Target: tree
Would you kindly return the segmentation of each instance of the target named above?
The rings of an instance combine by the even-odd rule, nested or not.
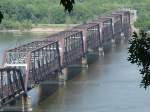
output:
[[[66,12],[67,11],[70,13],[73,9],[73,4],[75,4],[75,1],[73,0],[60,0],[60,5],[61,3],[64,7]]]
[[[0,24],[3,18],[3,15],[1,11],[0,12]]]
[[[142,77],[141,86],[145,88],[146,89],[150,84],[150,38],[147,33],[142,30],[141,30],[139,34],[135,32],[133,34],[133,38],[129,41],[130,45],[128,49],[129,57],[128,56],[128,61],[133,64],[137,64],[138,66],[139,68],[140,66],[139,72],[140,70],[140,74],[142,74]]]
[[[60,0],[60,4],[62,4],[65,9],[65,11],[68,11],[69,13],[73,10],[73,6],[75,3],[75,1],[73,0]],[[0,10],[0,24],[2,20],[4,18],[2,12]]]

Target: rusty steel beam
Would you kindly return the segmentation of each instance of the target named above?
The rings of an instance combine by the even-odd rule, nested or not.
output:
[[[111,40],[113,36],[113,32],[112,19],[110,18],[101,18],[103,17],[100,18],[96,20],[91,21],[90,23],[95,23],[99,24],[100,36],[100,43],[102,47],[106,42],[112,41]]]
[[[120,38],[121,37],[122,29],[122,15],[120,14],[113,14],[112,12],[112,16],[114,17],[114,25],[113,23],[114,29],[114,39]]]
[[[43,45],[51,43],[51,41],[35,41],[28,43],[20,46],[13,49],[8,50],[8,52],[28,52],[40,47],[44,46]]]
[[[70,64],[72,64],[72,60],[73,61],[77,59],[82,58],[84,52],[83,51],[83,39],[82,32],[77,30],[73,30],[71,29],[69,30],[60,32],[47,37],[45,40],[45,41],[49,40],[47,41],[58,41],[59,45],[60,57],[62,58],[60,59],[62,68],[63,68],[69,65]]]
[[[82,58],[84,54],[83,49],[83,42],[82,33],[80,32],[81,33],[77,33],[73,36],[69,36],[66,38],[65,39],[65,43],[64,41],[65,46],[64,59],[63,63],[64,65],[77,64],[75,63],[71,63],[76,61],[74,60],[80,59]]]
[[[30,83],[27,84],[36,84],[40,82],[41,81],[45,80],[54,72],[60,72],[61,70],[60,62],[60,58],[58,42],[54,42],[48,45],[46,45],[40,48],[33,50],[30,55],[31,56],[30,60],[29,75],[30,73],[29,78]]]
[[[113,33],[113,37],[114,39],[119,38],[121,37],[122,29],[122,15],[120,14],[112,14],[110,15],[105,16],[103,17],[98,18],[101,19],[107,18],[105,19],[109,18],[112,19]]]
[[[5,52],[4,59],[3,58],[5,65],[6,63],[13,64],[19,64],[19,63],[21,64],[26,63],[28,55],[28,53],[36,49],[48,44],[53,43],[50,41],[33,41],[35,42],[28,43],[20,46],[13,49],[8,50]]]
[[[33,41],[35,42],[28,43],[21,46],[17,47],[13,49],[7,50],[5,53],[4,60],[5,62],[3,63],[11,63],[9,64],[15,63],[13,64],[17,63],[15,64],[20,63],[26,63],[28,53],[34,51],[36,49],[41,48],[41,47],[52,43],[52,41]]]
[[[132,33],[131,29],[130,16],[130,11],[117,11],[113,13],[116,14],[121,14],[122,16],[122,32],[123,32],[125,37],[130,37],[131,35],[131,31]]]
[[[86,24],[75,26],[77,27],[73,27],[74,30],[82,31],[83,35],[84,50],[85,55],[88,51],[89,52],[90,49],[95,49],[99,47],[101,43],[100,36],[99,24],[97,23],[86,23]]]

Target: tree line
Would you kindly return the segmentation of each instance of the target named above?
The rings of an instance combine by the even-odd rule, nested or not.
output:
[[[130,7],[138,10],[138,14],[139,16],[138,21],[134,24],[139,27],[144,27],[149,25],[149,18],[150,14],[148,5],[150,1],[148,0],[135,0],[137,1],[130,0],[12,0],[0,0],[0,10],[3,14],[4,18],[0,26],[1,29],[18,29],[23,28],[27,29],[32,27],[32,24],[65,24],[74,23],[74,24],[78,23],[82,23],[94,18],[106,12],[108,12],[112,10],[124,7]],[[69,5],[71,1],[75,5]],[[68,12],[64,11],[64,7],[65,7],[65,8]],[[73,11],[71,13],[71,11],[73,7]],[[61,1],[62,6],[61,4],[60,6],[60,1]],[[63,2],[65,1],[70,1],[68,2]],[[64,6],[63,8],[62,5]]]

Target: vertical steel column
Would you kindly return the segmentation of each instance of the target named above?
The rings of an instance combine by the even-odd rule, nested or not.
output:
[[[0,98],[3,98],[3,90],[4,92],[3,85],[3,71],[0,71],[0,76],[1,80],[0,87]]]
[[[87,31],[83,29],[82,31],[83,35],[83,41],[84,51],[84,55],[87,51]]]
[[[25,79],[25,91],[27,92],[28,91],[28,87],[29,83],[28,85],[29,81],[29,73],[30,67],[31,61],[30,63],[31,59],[31,54],[30,51],[27,55],[27,60],[26,58],[27,66],[27,67],[25,71],[25,76],[26,74]]]
[[[65,45],[64,44],[64,39],[60,39],[62,40],[59,40],[59,45],[60,49],[59,47],[60,56],[61,66],[63,67],[67,65],[64,65],[64,57],[65,59],[64,54],[65,50],[64,52]]]

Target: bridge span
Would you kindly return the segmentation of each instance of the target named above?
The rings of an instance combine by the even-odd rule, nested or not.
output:
[[[98,19],[79,25],[67,30],[60,32],[56,33],[45,38],[40,40],[31,42],[12,49],[7,50],[4,54],[3,65],[0,69],[0,106],[7,103],[11,99],[15,99],[16,96],[26,92],[45,80],[59,80],[59,78],[63,73],[63,69],[73,65],[78,65],[82,64],[83,60],[88,59],[87,55],[93,51],[105,48],[109,45],[112,44],[112,40],[116,42],[122,38],[129,38],[132,32],[131,28],[130,19],[130,11],[120,10],[122,11],[116,11],[111,14],[99,17]]]

